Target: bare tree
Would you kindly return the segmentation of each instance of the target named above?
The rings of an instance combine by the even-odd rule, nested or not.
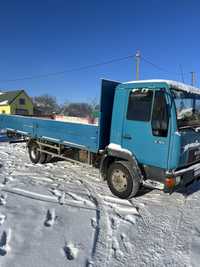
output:
[[[60,110],[60,108],[55,97],[51,96],[47,94],[43,94],[45,95],[38,96],[33,98],[34,108],[39,112],[37,113],[41,113],[41,115],[49,115],[54,113],[58,113]]]
[[[95,99],[88,103],[83,103],[75,102],[69,103],[71,102],[67,101],[61,106],[61,113],[65,115],[66,116],[85,117],[89,117],[92,118],[96,117],[99,112],[99,105],[96,99]]]

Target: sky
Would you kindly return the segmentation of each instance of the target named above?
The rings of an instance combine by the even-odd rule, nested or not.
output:
[[[36,96],[44,94],[48,94],[56,97],[59,103],[67,101],[88,102],[98,100],[100,93],[100,79],[104,78],[123,82],[136,79],[136,65],[134,56],[138,48],[141,52],[140,79],[151,79],[155,78],[170,79],[191,83],[191,71],[196,71],[196,85],[200,85],[200,59],[199,55],[200,43],[200,18],[199,14],[200,6],[200,1],[196,0],[108,0],[72,0],[28,0],[1,0],[0,5],[0,90],[6,90],[25,89],[30,96]],[[129,56],[133,54],[133,57],[117,62],[92,68],[69,72],[67,71],[61,74],[38,77],[40,75],[65,71]],[[27,77],[32,77],[32,79],[22,79]]]

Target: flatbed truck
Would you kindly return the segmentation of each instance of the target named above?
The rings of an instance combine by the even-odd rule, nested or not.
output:
[[[52,156],[75,161],[85,161],[99,168],[102,179],[106,180],[112,193],[119,198],[127,199],[136,196],[141,186],[148,181],[162,184],[165,192],[172,192],[177,188],[188,184],[200,177],[200,89],[176,81],[161,80],[152,80],[134,81],[122,83],[108,80],[101,80],[100,116],[98,125],[64,122],[38,118],[4,114],[0,114],[0,129],[4,129],[8,136],[17,136],[24,140],[27,144],[30,160],[35,164],[48,162]]]

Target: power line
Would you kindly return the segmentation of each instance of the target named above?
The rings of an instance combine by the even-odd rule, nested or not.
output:
[[[177,73],[172,73],[172,72],[162,67],[161,67],[158,65],[145,58],[142,56],[141,55],[141,59],[148,64],[152,66],[158,70],[167,73],[165,74],[170,74],[181,75]]]
[[[135,56],[135,54],[126,56],[125,57],[117,58],[102,62],[88,65],[80,67],[69,69],[64,70],[55,72],[52,72],[44,74],[40,74],[29,76],[22,77],[10,79],[0,79],[0,82],[12,82],[28,80],[41,79],[50,77],[55,76],[63,75],[66,73],[76,72],[79,71],[86,70],[99,67],[110,64],[126,60],[132,58],[137,58],[137,52]],[[172,72],[156,64],[143,56],[142,57],[140,53],[139,55],[139,59],[152,66],[158,70],[163,72],[166,74],[179,76],[180,78],[180,73],[178,73]],[[182,78],[183,81],[183,75],[186,74],[190,74],[188,73],[190,72],[186,73],[181,72]],[[139,78],[139,66],[137,70],[138,72],[137,78]]]
[[[64,75],[62,74],[73,72],[85,70],[102,66],[110,64],[121,61],[135,57],[135,55],[127,55],[129,56],[118,58],[112,59],[108,61],[106,61],[99,63],[88,65],[80,67],[69,69],[61,71],[48,73],[39,75],[35,75],[23,77],[12,79],[0,79],[0,82],[13,82],[27,80],[39,79],[48,77],[53,76]]]
[[[197,79],[196,78],[196,73],[194,72],[183,72],[182,67],[180,64],[181,73],[173,72],[170,71],[162,67],[147,59],[141,56],[140,58],[145,62],[150,65],[157,69],[158,70],[164,72],[166,74],[171,75],[175,75],[180,77],[180,73],[181,75],[181,79],[183,83],[184,81],[184,75],[192,74],[193,79],[192,82],[193,86],[195,84]]]

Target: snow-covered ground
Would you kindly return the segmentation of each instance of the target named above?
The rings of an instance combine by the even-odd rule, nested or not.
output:
[[[95,266],[99,267],[108,266],[183,266],[200,266],[200,186],[197,182],[191,185],[186,192],[169,195],[157,190],[142,190],[139,196],[130,201],[118,199],[111,195],[106,184],[99,180],[98,171],[89,166],[74,164],[64,161],[59,161],[41,165],[32,165],[27,156],[27,152],[24,144],[14,144],[0,143],[0,267],[30,267]]]

